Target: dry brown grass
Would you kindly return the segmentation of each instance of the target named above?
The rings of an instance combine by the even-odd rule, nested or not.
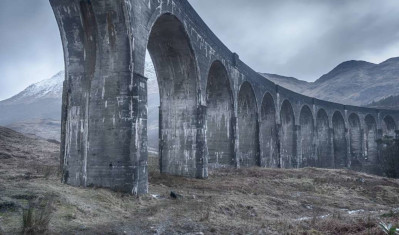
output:
[[[311,168],[286,170],[253,168],[239,169],[222,169],[211,172],[208,180],[191,179],[160,174],[158,168],[158,159],[153,155],[149,160],[150,178],[149,194],[138,198],[130,195],[112,192],[106,189],[76,188],[61,184],[57,171],[58,160],[53,156],[57,154],[58,146],[41,142],[37,143],[31,141],[32,152],[23,159],[22,152],[0,164],[0,228],[8,233],[14,233],[22,230],[22,208],[27,206],[29,201],[38,199],[48,194],[54,195],[52,216],[48,226],[49,233],[112,234],[180,234],[202,232],[206,234],[382,234],[377,225],[379,221],[395,224],[399,222],[399,181],[345,170],[332,170]],[[180,199],[171,199],[170,194],[171,190],[184,196]],[[15,144],[10,151],[26,151]]]

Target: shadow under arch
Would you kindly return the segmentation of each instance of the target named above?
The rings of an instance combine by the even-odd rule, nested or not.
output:
[[[244,82],[241,86],[239,90],[238,97],[238,111],[237,115],[238,127],[238,147],[239,165],[247,167],[255,166],[259,166],[258,141],[257,104],[255,94],[253,88],[249,82]]]
[[[208,75],[206,95],[207,111],[206,125],[207,127],[206,132],[208,155],[208,166],[211,168],[230,166],[234,166],[235,162],[234,155],[234,125],[233,121],[234,111],[233,94],[230,85],[230,80],[225,66],[219,61],[212,62]]]
[[[201,177],[197,170],[199,167],[195,149],[197,138],[197,129],[195,124],[197,120],[197,85],[198,75],[196,59],[188,36],[183,25],[176,16],[167,13],[158,17],[153,25],[149,36],[147,48],[154,65],[158,81],[160,98],[159,127],[159,143],[160,169],[162,173],[193,177]]]
[[[316,161],[314,153],[314,124],[313,115],[311,109],[306,105],[304,105],[301,110],[299,119],[300,125],[299,138],[300,142],[300,148],[301,152],[299,153],[300,157],[299,163],[299,167],[316,167]]]
[[[332,120],[333,128],[333,140],[334,160],[334,164],[335,168],[346,168],[348,165],[347,147],[346,132],[345,121],[341,112],[337,111],[333,114]]]
[[[324,109],[320,109],[317,114],[316,119],[316,151],[317,167],[326,168],[333,168],[334,166],[334,160],[332,155],[331,154],[330,138],[329,125],[329,119],[327,113]]]
[[[377,128],[377,124],[376,120],[372,115],[368,114],[365,118],[364,122],[365,124],[364,128],[365,140],[365,162],[367,166],[367,168],[372,168],[368,170],[373,173],[377,173],[376,170],[378,170],[379,159],[378,158],[378,154],[377,135],[378,137]]]
[[[350,151],[350,162],[351,168],[356,169],[361,169],[362,165],[362,139],[361,126],[360,119],[358,115],[354,113],[353,113],[348,117],[349,129]]]
[[[261,106],[261,110],[259,127],[260,153],[260,165],[264,167],[278,167],[278,160],[277,137],[276,114],[275,102],[272,96],[269,92],[266,92],[263,98]]]
[[[390,115],[387,115],[383,118],[382,125],[383,136],[395,137],[395,132],[397,128],[395,121]]]
[[[283,168],[293,168],[291,167],[298,168],[298,163],[296,147],[295,122],[295,117],[293,109],[291,104],[288,100],[284,100],[281,107],[280,112],[281,127],[280,130],[280,167]]]

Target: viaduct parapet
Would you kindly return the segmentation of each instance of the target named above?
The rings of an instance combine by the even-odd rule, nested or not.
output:
[[[63,170],[63,182],[76,186],[92,186],[105,187],[120,191],[143,194],[148,192],[147,149],[147,80],[144,76],[145,53],[148,48],[155,67],[160,89],[160,168],[162,173],[207,179],[209,169],[223,167],[249,167],[253,166],[291,168],[308,167],[349,168],[372,172],[378,171],[379,156],[375,140],[384,135],[394,135],[399,119],[399,111],[381,110],[343,105],[307,97],[278,86],[257,73],[245,64],[216,37],[186,0],[50,0],[59,26],[64,51],[66,72],[63,96],[62,123],[61,163]]]

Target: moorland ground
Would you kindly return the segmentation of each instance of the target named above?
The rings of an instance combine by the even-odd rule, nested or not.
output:
[[[0,234],[12,234],[26,232],[35,232],[54,234],[383,234],[378,225],[380,221],[394,224],[399,222],[399,180],[384,178],[346,170],[339,170],[308,168],[300,169],[264,169],[260,168],[220,169],[211,172],[208,180],[190,179],[160,174],[157,165],[158,161],[156,156],[149,156],[149,195],[138,197],[99,188],[77,188],[60,183],[59,166],[59,144],[54,141],[25,136],[5,128],[0,128]],[[29,211],[32,212],[29,224],[26,220]],[[171,198],[172,191],[176,197]]]

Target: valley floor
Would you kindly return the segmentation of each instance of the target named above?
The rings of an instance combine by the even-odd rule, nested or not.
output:
[[[60,183],[57,168],[57,144],[33,140],[20,136],[20,142],[26,147],[18,147],[18,141],[14,140],[14,146],[5,145],[5,140],[0,137],[0,234],[14,234],[22,231],[23,208],[28,208],[30,200],[34,209],[33,214],[37,216],[42,212],[49,217],[48,233],[53,234],[280,234],[383,234],[377,223],[381,221],[394,224],[399,222],[399,180],[389,179],[346,170],[332,170],[311,168],[286,170],[253,168],[247,169],[224,169],[212,172],[207,180],[191,179],[162,175],[157,170],[157,160],[155,156],[150,157],[150,179],[149,194],[138,198],[133,196],[114,192],[104,189],[88,189],[71,187]],[[177,194],[177,199],[170,197],[171,191]],[[43,205],[49,205],[50,210],[46,212]],[[30,148],[30,152],[23,149]]]

